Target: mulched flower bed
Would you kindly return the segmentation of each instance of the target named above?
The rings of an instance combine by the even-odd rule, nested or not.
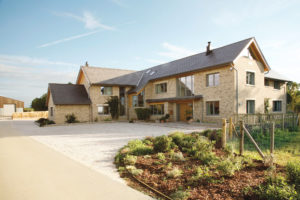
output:
[[[147,157],[139,155],[134,167],[144,170],[142,174],[135,177],[161,192],[168,196],[180,189],[189,191],[189,199],[213,199],[217,200],[226,199],[226,200],[233,199],[237,200],[241,199],[245,199],[243,192],[245,187],[254,187],[264,182],[267,168],[262,161],[254,160],[252,164],[244,167],[241,171],[236,171],[232,177],[219,175],[218,172],[213,172],[213,178],[215,181],[193,180],[194,168],[202,165],[201,161],[189,158],[187,154],[183,154],[186,159],[185,161],[175,161],[170,159],[168,153],[165,153],[165,160],[163,161],[157,158],[156,154]],[[128,183],[131,187],[136,188],[150,195],[150,196],[162,198],[152,191],[143,186],[133,178],[130,173],[125,172],[120,175],[126,179]],[[172,168],[177,167],[183,171],[182,175],[180,177],[174,178],[167,177],[166,171],[169,170],[167,164],[171,162],[172,164]],[[283,172],[284,168],[276,164],[276,172]],[[216,155],[223,156],[224,152],[220,150],[215,150]],[[254,199],[256,198],[247,197],[247,199]]]

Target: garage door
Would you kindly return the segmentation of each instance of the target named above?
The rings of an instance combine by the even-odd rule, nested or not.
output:
[[[4,104],[3,107],[3,112],[4,116],[12,116],[12,115],[15,111],[15,104]]]

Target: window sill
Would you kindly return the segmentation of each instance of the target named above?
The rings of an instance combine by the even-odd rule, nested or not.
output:
[[[253,87],[255,87],[255,85],[250,84],[246,84],[246,86]]]
[[[110,116],[110,114],[99,114],[98,112],[98,116]]]
[[[217,86],[206,86],[206,88],[216,88],[220,85],[215,85]]]
[[[220,117],[220,115],[206,115],[206,117]]]

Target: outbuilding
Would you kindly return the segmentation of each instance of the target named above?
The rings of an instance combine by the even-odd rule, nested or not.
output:
[[[14,112],[23,112],[24,106],[24,102],[22,101],[16,100],[11,98],[0,96],[0,117],[12,117],[12,116]]]

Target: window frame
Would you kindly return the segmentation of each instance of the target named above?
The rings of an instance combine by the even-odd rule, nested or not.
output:
[[[177,97],[181,97],[194,96],[194,75],[191,75],[187,76],[183,76],[176,79],[176,93]],[[187,84],[190,77],[191,84],[191,88],[190,89],[186,89],[189,87],[188,86]],[[188,93],[190,90],[191,94],[189,96],[188,94],[190,93]],[[184,91],[180,90],[183,88],[185,90]],[[183,83],[185,87],[184,88],[182,86]],[[182,95],[181,93],[183,92],[184,94]],[[183,81],[184,78],[184,83]]]
[[[145,94],[144,89],[143,91],[136,95],[133,95],[132,98],[132,107],[144,107],[145,105]],[[138,104],[140,103],[139,98],[141,95],[142,97],[143,104],[142,102],[142,104]],[[136,105],[135,103],[136,101]]]
[[[267,87],[271,86],[270,85],[270,80],[265,78],[264,85]]]
[[[272,111],[275,112],[282,112],[282,103],[283,105],[282,100],[273,100],[272,103]],[[275,110],[275,106],[276,108],[275,103],[280,103],[280,110]]]
[[[214,73],[206,74],[206,87],[215,87],[220,85],[220,72],[216,72]],[[212,85],[210,85],[209,77],[212,76]],[[218,77],[218,79],[215,78]],[[216,76],[217,75],[219,76]],[[217,80],[219,81],[216,81]]]
[[[54,115],[54,111],[53,107],[50,107],[50,116],[53,117]]]
[[[251,71],[246,71],[246,84],[251,86],[255,86],[255,72]],[[251,82],[251,76],[253,73],[253,85]],[[249,77],[248,78],[248,74],[250,74],[250,77]],[[250,80],[248,79],[250,78]]]
[[[99,116],[111,115],[110,114],[109,105],[107,104],[101,104],[97,105],[97,112]],[[103,113],[99,112],[99,107],[102,107],[103,108],[103,112],[101,112]],[[107,107],[107,113],[105,113],[105,107]]]
[[[158,115],[164,115],[165,111],[165,107],[164,104],[151,104],[150,107],[150,111],[151,115],[157,116]],[[158,111],[160,110],[157,108],[158,106],[162,108],[160,108],[161,112],[159,113]],[[156,112],[153,111],[157,110],[156,111]]]
[[[274,83],[273,88],[276,90],[280,90],[281,89],[281,85],[280,81],[275,80]],[[279,87],[276,87],[276,85],[277,83]]]
[[[219,116],[220,114],[220,101],[206,101],[206,115],[209,116]],[[212,106],[212,110],[211,110],[211,106]],[[218,104],[218,106],[215,105]],[[213,111],[211,112],[209,111]],[[219,109],[216,109],[217,108]]]
[[[255,100],[253,99],[250,99],[246,100],[246,114],[255,114]],[[249,108],[248,104],[249,102],[253,102],[254,103],[253,108],[253,112],[250,113],[251,109],[251,107],[249,112]]]
[[[100,89],[100,94],[104,96],[112,96],[113,94],[113,87],[111,86],[101,86]],[[107,90],[105,89],[110,88],[111,88],[110,92],[111,90],[111,94],[106,94]]]
[[[161,83],[155,84],[155,93],[158,94],[167,93],[167,82],[165,82]],[[161,87],[160,90],[159,92],[159,87]]]

